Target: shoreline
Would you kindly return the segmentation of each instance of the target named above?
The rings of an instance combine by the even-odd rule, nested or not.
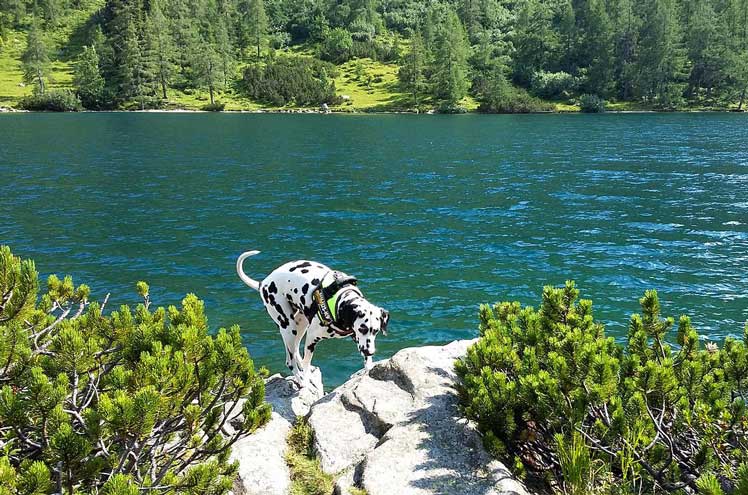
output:
[[[156,113],[187,114],[284,114],[301,115],[305,114],[316,115],[541,115],[562,115],[585,114],[581,111],[568,111],[564,110],[518,113],[485,113],[474,110],[458,113],[441,113],[434,110],[419,112],[404,110],[343,110],[331,109],[327,111],[309,108],[272,108],[211,111],[196,109],[178,109],[112,110],[83,110],[75,112],[62,112],[25,110],[12,107],[0,106],[0,114],[34,114],[77,113],[81,114],[94,113]],[[669,114],[692,113],[747,114],[748,109],[741,110],[719,109],[712,110],[702,109],[661,110],[651,109],[638,109],[636,110],[607,110],[598,114]]]

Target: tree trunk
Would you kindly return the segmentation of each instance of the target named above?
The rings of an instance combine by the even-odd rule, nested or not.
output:
[[[215,104],[214,97],[214,91],[212,83],[210,86],[209,84],[209,90],[211,106]]]
[[[162,88],[163,98],[165,101],[167,98],[167,93],[166,82],[162,77],[161,80],[161,84]]]
[[[738,111],[742,111],[742,107],[745,99],[746,93],[746,87],[744,87],[741,93],[739,101],[738,110]]]
[[[37,73],[38,82],[39,84],[40,93],[42,96],[45,92],[44,82],[42,74],[39,70]]]

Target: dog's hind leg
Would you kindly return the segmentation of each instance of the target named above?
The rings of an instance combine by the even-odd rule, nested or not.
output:
[[[312,369],[311,363],[316,345],[322,340],[328,338],[321,325],[315,323],[308,326],[306,333],[306,337],[304,345],[304,353],[302,361],[303,372],[302,379],[305,386],[310,383],[310,380]]]

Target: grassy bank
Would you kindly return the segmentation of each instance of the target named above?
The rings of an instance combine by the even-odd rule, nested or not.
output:
[[[360,57],[338,65],[334,80],[336,92],[342,99],[340,104],[332,107],[333,112],[391,112],[412,111],[414,106],[412,96],[404,91],[398,80],[398,65]],[[90,0],[60,23],[61,27],[50,32],[48,38],[51,54],[49,89],[72,89],[73,69],[75,59],[82,50],[87,26],[92,16],[103,4],[102,0]],[[26,33],[21,31],[9,31],[0,45],[0,107],[18,108],[21,99],[32,94],[32,86],[23,82],[21,57],[26,45]],[[216,100],[224,104],[227,111],[278,111],[317,110],[319,107],[273,106],[247,98],[236,86],[217,92]],[[168,98],[164,105],[164,110],[199,110],[210,102],[208,91],[192,89],[180,89],[172,87],[168,92]],[[606,102],[606,110],[616,112],[639,111],[652,111],[653,109],[637,102]],[[575,100],[549,101],[554,112],[580,112],[580,107]],[[304,56],[314,56],[314,50],[309,45],[300,45],[278,52]],[[479,103],[471,96],[467,96],[459,104],[468,111],[476,111]],[[437,107],[436,103],[423,98],[420,102],[421,110]],[[699,111],[724,110],[707,107],[683,107],[684,111],[695,110]],[[246,67],[247,61],[236,66],[237,75]],[[137,105],[131,105],[131,109],[137,109]]]

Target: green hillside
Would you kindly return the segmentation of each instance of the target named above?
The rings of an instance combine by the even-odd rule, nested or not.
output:
[[[424,0],[101,0],[0,0],[0,106],[39,109],[185,109],[238,110],[319,108],[324,102],[334,111],[385,111],[502,112],[715,109],[743,110],[748,81],[748,0],[443,0],[431,3]]]

